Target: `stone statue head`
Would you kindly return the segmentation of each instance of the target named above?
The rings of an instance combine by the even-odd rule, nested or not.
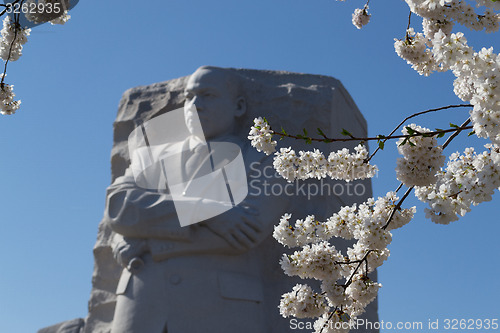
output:
[[[236,119],[244,115],[246,111],[246,100],[242,93],[241,84],[242,79],[235,73],[223,68],[204,66],[197,69],[189,78],[184,90],[185,97],[184,108],[186,124],[192,133],[192,124],[193,112],[197,111],[206,139],[208,140],[227,135],[234,134]],[[196,109],[192,107],[196,105]]]

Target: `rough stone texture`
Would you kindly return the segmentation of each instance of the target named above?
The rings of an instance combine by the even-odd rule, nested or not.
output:
[[[48,327],[42,329],[37,332],[39,333],[81,333],[84,326],[85,322],[83,319],[80,318],[76,319],[67,321]]]
[[[367,132],[367,124],[351,97],[339,81],[331,77],[287,72],[240,69],[230,69],[245,78],[243,87],[247,100],[248,107],[246,115],[241,123],[239,132],[242,138],[246,138],[253,119],[258,116],[266,116],[273,128],[285,128],[288,133],[301,133],[304,127],[314,134],[319,126],[327,135],[338,138],[343,128],[349,130],[353,135],[363,137]],[[117,117],[114,126],[114,140],[111,155],[111,165],[112,181],[124,174],[129,163],[127,141],[129,133],[138,125],[156,116],[183,106],[184,99],[183,92],[188,76],[150,85],[137,87],[127,90],[120,101]],[[92,288],[89,304],[89,311],[82,333],[109,333],[116,299],[114,292],[122,269],[114,260],[111,250],[112,232],[107,225],[100,223],[96,243],[94,249],[95,265],[92,277]],[[313,213],[317,216],[328,217],[342,205],[350,205],[371,196],[371,184],[368,180],[361,182],[367,190],[364,196],[320,197],[301,203],[297,208],[297,218]],[[273,253],[262,258],[266,266],[275,271],[276,277],[274,285],[270,285],[270,290],[281,293],[287,292],[298,281],[286,277],[279,267],[278,261],[284,248],[271,239],[275,244]],[[350,144],[324,144],[314,145],[326,153],[344,147],[352,148],[356,143]],[[312,146],[296,141],[285,140],[279,142],[280,146],[293,145],[296,150],[311,150]],[[42,330],[38,333],[47,333],[60,332],[60,326],[56,325]],[[372,303],[369,310],[371,320],[377,320],[376,304]],[[277,307],[269,308],[279,316]]]

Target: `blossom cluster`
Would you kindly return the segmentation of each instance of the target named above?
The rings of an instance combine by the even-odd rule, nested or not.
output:
[[[431,130],[411,124],[402,131],[405,136],[397,142],[399,153],[403,156],[397,161],[396,176],[405,186],[414,187],[418,199],[429,204],[426,214],[433,222],[446,224],[456,220],[470,210],[472,206],[491,199],[494,190],[500,187],[500,55],[494,53],[492,48],[476,51],[468,45],[464,33],[452,31],[456,23],[476,31],[496,32],[500,25],[500,0],[405,0],[412,12],[422,18],[422,33],[408,27],[404,38],[394,42],[395,52],[420,74],[427,76],[434,72],[451,71],[454,75],[454,91],[457,96],[473,105],[470,115],[475,135],[492,140],[492,144],[485,145],[488,150],[479,154],[469,147],[463,154],[454,153],[443,170],[445,158],[435,136],[425,135]],[[368,200],[362,204],[343,207],[324,222],[320,222],[312,215],[291,223],[291,214],[284,214],[272,235],[278,242],[289,248],[301,248],[292,254],[284,254],[279,264],[287,275],[321,281],[321,292],[315,292],[309,285],[297,284],[291,292],[283,295],[279,310],[283,316],[308,317],[318,318],[314,325],[316,332],[347,332],[350,328],[334,324],[349,322],[364,312],[365,307],[375,298],[381,285],[369,279],[368,275],[381,265],[389,256],[388,246],[392,239],[391,231],[408,223],[416,212],[415,207],[404,209],[399,207],[412,189],[409,189],[399,203],[396,193],[392,192],[381,198]],[[327,157],[317,150],[296,153],[292,148],[282,148],[277,152],[264,126],[264,131],[254,133],[260,137],[251,136],[252,144],[268,154],[275,152],[274,167],[281,176],[288,180],[329,177],[348,181],[373,176],[377,168],[368,164],[366,147],[358,145],[353,155],[346,149],[332,153]],[[364,9],[356,9],[352,16],[352,23],[359,29],[370,21],[367,4]],[[329,242],[333,237],[354,241],[344,253]],[[466,2],[475,2],[475,7]]]
[[[352,15],[352,21],[353,25],[360,29],[364,26],[368,24],[371,16],[367,11],[369,6],[365,6],[363,9],[357,8]]]
[[[262,117],[254,118],[254,125],[252,126],[247,139],[251,140],[251,145],[256,148],[257,151],[261,152],[261,151],[268,155],[272,154],[275,150],[275,146],[278,145],[276,141],[272,140],[272,133],[270,126],[266,120]]]
[[[470,29],[479,31],[484,29],[487,32],[492,32],[498,30],[499,24],[499,17],[493,10],[500,10],[500,5],[496,2],[489,0],[484,0],[476,1],[477,8],[484,6],[489,7],[483,13],[479,13],[475,8],[463,0],[405,0],[412,12],[426,19],[435,22],[443,22],[440,24],[452,25],[458,23]],[[428,38],[432,38],[432,35],[427,35]]]
[[[442,147],[437,145],[437,138],[428,136],[418,135],[407,138],[402,138],[397,141],[398,151],[404,157],[398,159],[396,170],[397,179],[409,187],[414,186],[423,186],[435,183],[436,179],[436,173],[444,164],[445,158],[442,154]],[[412,124],[406,127],[401,131],[405,135],[410,135],[413,133],[427,133],[431,130]]]
[[[31,29],[28,28],[24,29],[14,22],[11,21],[10,16],[6,16],[3,21],[3,27],[1,31],[0,48],[0,58],[6,61],[15,61],[19,59],[22,54],[23,44],[27,43],[27,38],[30,34]]]
[[[54,19],[49,21],[52,25],[63,25],[68,22],[71,17],[71,15],[69,15],[67,10],[63,12],[63,14]]]
[[[17,61],[22,54],[23,44],[27,43],[27,37],[30,33],[30,29],[23,29],[17,24],[11,21],[10,17],[6,16],[3,21],[3,27],[0,32],[1,36],[0,41],[0,58],[6,61]],[[0,86],[0,113],[3,115],[10,115],[15,113],[19,109],[21,102],[20,100],[14,101],[13,85],[9,85],[3,82],[5,75],[3,72],[0,76],[1,81]]]
[[[326,323],[330,325],[348,318],[354,319],[365,311],[365,307],[375,298],[381,285],[369,279],[368,274],[381,265],[389,255],[388,244],[393,240],[390,230],[398,228],[409,222],[415,212],[415,208],[403,209],[397,208],[397,194],[390,191],[385,197],[380,197],[376,200],[372,198],[361,204],[343,207],[324,222],[319,222],[311,215],[302,220],[296,220],[295,225],[290,224],[291,214],[285,214],[274,230],[273,237],[287,248],[302,247],[292,254],[284,254],[280,262],[282,268],[287,275],[321,281],[321,294],[315,293],[310,286],[296,285],[291,293],[284,294],[280,304],[280,311],[283,316],[295,316],[301,318],[305,316],[318,317],[315,327],[323,327]],[[328,241],[334,237],[358,240],[344,254]],[[393,212],[392,219],[388,220]]]
[[[327,311],[327,307],[324,298],[321,294],[315,293],[310,286],[306,285],[298,284],[293,287],[292,291],[283,295],[280,304],[280,313],[284,318],[292,315],[298,318],[318,317]]]
[[[412,65],[412,68],[419,72],[419,73],[427,76],[437,69],[436,63],[434,62],[432,52],[427,47],[427,40],[422,33],[415,33],[414,28],[408,28],[405,39],[402,40],[396,39],[394,45],[396,53],[402,58],[406,60],[408,64]]]
[[[281,148],[280,151],[275,153],[273,165],[277,172],[285,179],[290,182],[299,179],[303,180],[311,178],[315,178],[320,179],[328,177],[347,181],[370,178],[374,176],[378,170],[376,166],[366,162],[368,156],[368,152],[365,146],[360,144],[354,148],[355,153],[350,153],[347,148],[330,153],[326,159],[323,153],[316,149],[312,151],[300,151],[298,156],[292,148]]]
[[[416,187],[416,195],[421,201],[426,202],[430,205],[430,209],[426,209],[426,216],[436,223],[445,224],[458,220],[458,216],[464,216],[470,209],[471,205],[477,205],[482,202],[491,200],[494,190],[500,187],[500,150],[498,145],[489,145],[485,146],[489,149],[478,155],[473,148],[466,148],[463,155],[456,153],[452,154],[445,170],[440,171],[437,175],[437,182],[432,185],[421,187]]]
[[[435,71],[452,71],[456,78],[454,82],[454,92],[460,98],[471,103],[474,107],[471,116],[472,123],[477,136],[491,139],[495,143],[500,143],[500,56],[494,53],[492,48],[483,48],[478,52],[468,45],[464,34],[460,32],[452,33],[453,23],[459,23],[471,29],[491,32],[499,30],[500,14],[494,11],[500,10],[500,2],[496,1],[480,0],[476,1],[478,7],[488,7],[481,13],[477,12],[473,7],[462,0],[406,0],[412,12],[423,17],[423,33],[416,33],[412,28],[408,29],[405,40],[396,40],[395,47],[397,54],[408,62],[416,70],[423,75],[429,75]]]
[[[15,113],[19,109],[21,102],[20,100],[14,102],[14,97],[15,95],[13,91],[13,86],[4,83],[0,83],[0,113],[3,115],[10,115]]]
[[[462,33],[458,33],[447,36],[444,33],[440,32],[435,35],[434,46],[435,59],[440,62],[442,68],[451,69],[456,77],[454,84],[454,90],[457,96],[465,101],[469,101],[474,107],[471,113],[471,118],[475,133],[480,137],[488,138],[495,143],[500,143],[500,56],[494,53],[492,48],[488,49],[484,48],[479,52],[475,52],[471,47],[467,45],[467,41]]]

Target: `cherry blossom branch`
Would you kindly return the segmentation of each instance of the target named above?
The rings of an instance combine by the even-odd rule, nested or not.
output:
[[[344,290],[352,283],[354,277],[359,269],[363,263],[363,261],[366,265],[366,270],[368,273],[368,262],[367,258],[370,253],[374,251],[372,250],[367,251],[367,252],[362,259],[352,261],[340,262],[336,262],[334,263],[339,265],[346,264],[358,263],[357,267],[355,269],[348,280],[345,285],[341,285],[343,286]],[[332,312],[327,320],[321,329],[319,333],[321,333],[333,316],[333,315],[338,308],[336,307]],[[321,294],[326,294],[326,292],[325,292]]]
[[[466,206],[488,200],[493,192],[500,185],[498,159],[500,155],[498,117],[498,76],[494,76],[498,70],[497,55],[490,49],[484,48],[478,52],[468,45],[462,32],[452,33],[453,24],[458,23],[471,29],[492,32],[499,30],[498,12],[500,8],[500,0],[477,1],[479,7],[487,7],[481,16],[465,1],[454,3],[439,1],[405,0],[410,8],[405,38],[394,40],[395,52],[420,74],[427,76],[435,72],[453,71],[455,77],[454,92],[462,101],[472,101],[474,109],[470,111],[470,117],[460,126],[449,124],[452,129],[431,131],[413,124],[405,127],[402,135],[394,136],[395,131],[409,119],[428,112],[420,112],[407,118],[387,137],[380,135],[374,138],[358,138],[343,129],[343,139],[331,139],[318,129],[319,138],[312,138],[305,132],[295,136],[272,131],[266,120],[258,119],[259,126],[253,127],[249,137],[253,146],[269,155],[275,151],[276,141],[272,141],[272,134],[303,140],[307,143],[318,142],[340,142],[378,140],[379,148],[367,159],[367,152],[361,159],[367,162],[380,150],[388,139],[398,139],[398,151],[405,158],[397,163],[397,178],[402,182],[397,189],[407,186],[405,193],[399,201],[394,192],[376,201],[372,198],[361,206],[344,207],[320,228],[315,229],[325,233],[324,229],[333,228],[332,234],[347,239],[358,238],[357,247],[350,249],[349,257],[342,259],[341,253],[331,249],[330,265],[346,265],[339,274],[348,280],[343,286],[335,283],[331,296],[329,289],[324,290],[331,303],[342,304],[329,313],[323,312],[323,308],[303,299],[298,304],[286,303],[285,313],[311,317],[309,308],[304,309],[304,303],[318,314],[321,332],[328,330],[328,323],[350,321],[342,315],[356,317],[376,295],[380,284],[366,282],[362,266],[373,269],[381,265],[388,255],[385,249],[393,237],[389,231],[400,227],[409,222],[416,210],[400,208],[414,188],[418,199],[431,205],[435,203],[441,204],[441,208],[431,210],[431,221],[446,224],[465,214],[454,206],[457,201]],[[319,166],[325,165],[325,157],[319,152],[302,152],[298,158],[293,150],[282,148],[275,156],[275,167],[286,180],[295,179],[295,167],[305,165],[299,178],[304,179],[303,172],[308,178],[324,176],[322,168],[316,170],[307,163],[317,161]],[[464,130],[472,128],[471,123],[477,136],[492,139],[493,143],[486,146],[490,151],[476,156],[472,148],[467,149],[463,156],[451,155],[447,168],[439,173],[435,172],[444,166],[445,158],[441,151]],[[287,220],[280,224],[282,230],[276,239],[286,246],[311,242],[305,236],[285,230]],[[359,29],[368,23],[370,16],[365,9],[355,9],[352,22]],[[411,27],[412,13],[423,18],[423,31],[418,33]],[[455,168],[473,173],[461,184],[453,178],[456,172]],[[304,231],[314,227],[307,220],[297,220]],[[330,248],[321,249],[316,241],[315,251],[320,259]],[[476,170],[471,161],[480,158],[486,165]],[[366,221],[366,224],[348,224],[353,213],[356,220]],[[437,139],[443,137],[445,133],[450,133],[444,144],[438,146]],[[472,107],[466,104],[429,110],[429,112],[457,107]],[[449,179],[453,179],[452,184],[441,190],[441,185]],[[484,178],[488,180],[484,190],[477,182]],[[435,194],[436,199],[428,199],[427,190]],[[305,253],[309,253],[313,249],[302,245]],[[344,286],[344,301],[338,294]],[[358,302],[354,307],[349,304],[349,299]],[[304,264],[299,261],[292,265],[299,267]],[[480,194],[472,199],[469,192]],[[343,175],[340,171],[334,175]],[[317,235],[321,241],[325,239]]]
[[[458,129],[463,130],[468,129],[472,129],[472,126],[467,126],[463,127],[457,128],[452,128],[444,130],[438,130],[424,133],[416,132],[412,134],[402,135],[394,135],[384,136],[380,135],[376,137],[356,137],[346,131],[342,132],[350,138],[330,138],[323,134],[320,134],[325,138],[323,139],[300,135],[292,135],[287,133],[281,132],[277,132],[271,129],[270,131],[272,135],[277,135],[282,137],[286,137],[295,139],[304,140],[309,143],[313,141],[318,142],[323,142],[327,143],[336,142],[361,141],[371,141],[384,139],[384,140],[404,138],[408,138],[420,136],[432,136],[457,131]]]
[[[54,11],[49,7],[50,11],[45,11],[45,6],[41,9],[37,6],[37,11],[32,11],[31,5],[27,12],[23,6],[28,0],[17,0],[3,5],[5,7],[1,11],[0,16],[7,14],[3,21],[3,26],[0,39],[0,58],[4,60],[4,66],[0,81],[0,114],[5,115],[12,115],[18,110],[21,103],[21,100],[14,100],[13,85],[4,84],[8,66],[10,62],[18,60],[22,53],[23,46],[27,41],[27,36],[29,36],[31,29],[20,25],[20,20],[21,14],[25,14],[28,20],[37,24],[51,21],[52,24],[64,24],[70,17],[67,13],[66,4],[62,4],[64,11],[60,10],[60,14]],[[15,9],[13,15],[10,15],[11,7],[16,4],[24,10]],[[49,2],[49,6],[55,5]]]
[[[367,261],[367,256],[374,250],[369,250],[364,256],[363,258],[359,260],[353,261],[353,263],[359,261],[358,265],[353,272],[348,280],[344,286],[344,290],[345,289],[352,283],[353,276],[354,277],[364,261]]]
[[[469,117],[461,126],[457,128],[456,132],[451,135],[450,136],[445,142],[442,146],[442,149],[445,149],[454,138],[459,135],[462,131],[471,121],[471,120]]]
[[[432,112],[434,112],[448,109],[452,108],[467,107],[472,107],[472,105],[470,104],[460,104],[456,105],[450,105],[418,112],[407,117],[398,124],[388,136],[390,136],[394,134],[400,127],[410,119],[411,119],[418,116]],[[367,160],[367,162],[371,160],[376,153],[381,149],[379,145],[375,150],[370,156]],[[384,139],[381,143],[385,143],[388,139]]]
[[[324,328],[327,327],[329,322],[332,318],[334,314],[336,309],[333,311],[332,311],[327,320],[323,325],[319,333],[322,333]]]
[[[6,76],[7,68],[12,52],[13,47],[16,42],[20,17],[20,13],[16,15],[14,12],[14,27],[15,25],[14,33],[14,37],[11,43],[10,44],[8,56],[6,61],[5,61],[3,74],[0,82],[0,86],[3,90],[4,84],[4,80]],[[25,0],[21,0],[21,5],[22,5]],[[4,12],[7,10],[5,8]]]
[[[363,263],[365,263],[366,267],[366,272],[368,272],[368,262],[367,258],[370,253],[375,250],[369,250],[363,257],[362,259],[352,261],[340,262],[335,262],[335,264],[346,264],[359,263],[355,269],[351,274],[347,282],[343,287],[345,289],[351,284],[355,275],[356,275]],[[390,215],[388,218],[386,224],[380,229],[386,230],[389,225],[393,219],[397,211],[400,210],[403,203],[407,198],[414,188],[414,186],[408,188],[403,196],[392,210]],[[445,142],[443,145],[443,149],[447,147],[452,140],[457,137],[470,122],[470,118],[468,118],[462,125],[455,130]],[[398,187],[397,191],[402,187],[403,183],[401,183]]]
[[[382,228],[385,231],[392,220],[396,212],[396,211],[400,209],[402,204],[411,192],[413,190],[414,186],[410,187],[410,189],[409,187],[403,196],[392,210],[390,215],[386,223]],[[398,187],[401,188],[402,184],[401,182],[401,185]]]
[[[410,27],[411,23],[411,19],[412,11],[410,10],[408,17],[408,22],[406,31],[408,31],[408,30]],[[408,34],[406,34],[406,37],[409,38]]]
[[[392,220],[396,212],[396,211],[400,209],[402,204],[414,188],[414,186],[408,188],[404,195],[393,209],[386,223],[382,228],[385,231]],[[470,122],[470,118],[469,118],[464,122],[463,122],[461,126],[457,128],[453,134],[448,137],[448,138],[442,146],[443,151],[449,144],[450,144],[453,139],[457,137]],[[396,192],[402,187],[403,183],[401,183],[396,191]]]

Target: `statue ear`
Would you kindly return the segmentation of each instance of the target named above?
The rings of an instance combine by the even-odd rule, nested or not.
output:
[[[245,98],[243,96],[239,96],[236,101],[236,108],[235,117],[239,117],[243,116],[246,112],[246,107],[247,107]]]

